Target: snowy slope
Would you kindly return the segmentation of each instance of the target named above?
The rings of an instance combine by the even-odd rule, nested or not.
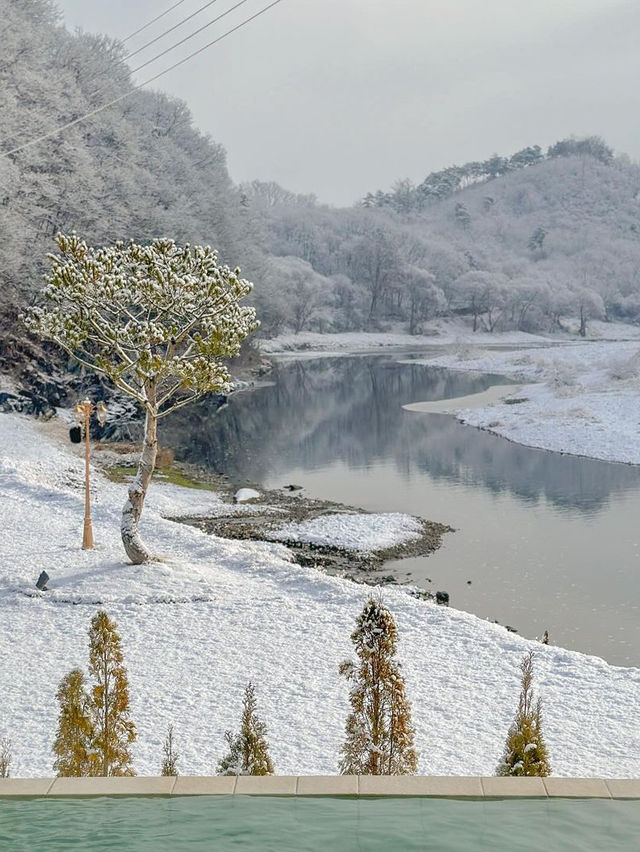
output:
[[[510,351],[472,352],[428,358],[418,362],[452,369],[499,373],[523,383],[514,397],[525,401],[514,404],[499,402],[483,408],[465,409],[462,401],[456,415],[463,422],[489,430],[524,445],[611,461],[640,464],[640,347],[638,342],[589,342],[556,347]]]
[[[95,475],[95,552],[80,551],[82,520],[81,465],[69,447],[55,442],[45,427],[12,415],[0,415],[0,658],[1,732],[14,742],[15,776],[52,775],[51,747],[57,716],[55,693],[59,679],[73,666],[86,664],[88,622],[101,603],[117,621],[122,636],[139,739],[134,748],[134,763],[139,774],[158,774],[165,726],[174,723],[183,774],[211,774],[222,752],[224,730],[238,723],[243,688],[249,678],[257,682],[259,707],[267,723],[276,770],[281,773],[335,773],[347,707],[347,687],[337,674],[338,663],[350,652],[349,634],[369,589],[295,565],[281,545],[225,541],[161,518],[153,502],[167,514],[213,497],[159,485],[146,508],[143,531],[167,560],[148,566],[126,565],[119,540],[117,520],[125,489]],[[383,596],[399,621],[400,653],[413,706],[422,774],[491,774],[501,754],[505,733],[518,699],[518,665],[530,642],[473,616],[414,599],[401,590],[385,588]],[[567,775],[640,776],[640,670],[614,668],[597,658],[536,644],[538,683],[544,699],[545,726],[554,773]],[[50,590],[39,596],[32,586],[43,567],[51,575]]]

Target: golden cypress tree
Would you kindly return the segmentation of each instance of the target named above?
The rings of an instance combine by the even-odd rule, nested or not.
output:
[[[130,717],[128,679],[124,666],[120,639],[115,622],[111,621],[104,610],[99,610],[92,620],[89,635],[90,642],[89,669],[96,682],[91,690],[91,707],[94,732],[93,747],[97,753],[99,769],[97,774],[105,776],[130,776],[136,774],[132,768],[129,746],[136,738],[136,728]]]
[[[269,754],[266,738],[266,725],[256,715],[255,687],[250,681],[246,688],[243,703],[243,709],[240,732],[235,738],[229,730],[225,734],[225,739],[229,747],[229,753],[218,763],[218,775],[251,775],[262,776],[274,774],[274,766]]]
[[[55,756],[54,769],[59,776],[84,776],[98,774],[97,758],[92,746],[94,734],[91,716],[90,699],[85,689],[84,676],[80,669],[74,669],[61,680],[56,696],[60,706],[57,734],[53,748]]]
[[[416,773],[418,756],[414,746],[414,730],[412,725],[410,703],[406,697],[400,664],[394,659],[397,645],[397,628],[391,612],[381,601],[371,598],[365,605],[351,638],[354,644],[358,662],[346,661],[341,664],[340,671],[352,684],[350,695],[351,710],[346,723],[346,738],[341,750],[340,773],[345,774],[398,775]]]
[[[535,701],[533,691],[533,651],[530,651],[521,663],[522,679],[517,713],[508,733],[503,757],[495,773],[500,776],[549,776],[551,772],[546,746],[542,732],[541,699]]]

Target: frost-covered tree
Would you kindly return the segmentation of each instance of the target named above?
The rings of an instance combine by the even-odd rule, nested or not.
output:
[[[177,764],[179,756],[175,749],[173,725],[168,725],[167,734],[163,746],[163,759],[161,767],[161,775],[174,777],[179,775]]]
[[[139,533],[139,522],[156,461],[158,420],[210,392],[230,390],[230,374],[221,359],[237,355],[243,340],[258,327],[254,308],[239,304],[251,291],[252,283],[240,277],[240,270],[218,264],[217,253],[208,246],[178,246],[170,239],[158,239],[147,245],[117,242],[112,246],[94,249],[76,235],[56,237],[59,253],[50,255],[52,270],[47,276],[40,304],[31,307],[25,317],[27,329],[45,339],[54,341],[87,368],[106,375],[116,387],[136,400],[145,412],[145,433],[137,474],[129,487],[128,498],[123,510],[121,533],[127,555],[137,565],[153,558]]]
[[[543,247],[547,232],[544,227],[538,226],[531,235],[528,241],[528,248],[535,256],[540,257],[544,256]]]
[[[498,766],[496,774],[500,776],[548,776],[551,772],[546,746],[542,732],[541,699],[535,700],[533,690],[533,652],[529,652],[521,664],[522,679],[518,708],[515,718],[509,730],[502,759]]]
[[[225,733],[225,740],[229,748],[227,755],[219,762],[217,771],[219,775],[249,775],[262,776],[274,774],[274,766],[269,754],[268,745],[266,738],[266,725],[257,717],[256,709],[255,688],[250,681],[245,690],[240,731],[235,737],[230,730]]]
[[[506,277],[502,274],[483,271],[469,271],[457,279],[451,287],[455,305],[461,310],[470,313],[473,318],[473,332],[479,329],[480,317],[486,314],[488,330],[493,331],[506,302],[508,285]]]
[[[357,626],[351,635],[358,661],[344,661],[339,670],[351,683],[350,697],[351,709],[346,724],[346,740],[342,747],[339,768],[342,774],[398,775],[416,773],[418,756],[414,746],[414,733],[409,702],[406,696],[400,665],[396,660],[397,628],[391,612],[381,601],[370,598],[357,620]]]
[[[99,610],[92,620],[89,633],[90,646],[89,657],[89,670],[95,682],[90,692],[93,733],[92,745],[97,755],[98,767],[97,774],[104,776],[134,776],[129,748],[136,738],[136,728],[130,717],[128,679],[124,665],[120,638],[115,622],[111,621],[104,610]]]
[[[316,273],[308,262],[295,257],[286,257],[282,258],[274,258],[269,265],[268,279],[276,281],[280,296],[286,302],[285,317],[296,334],[306,328],[310,328],[312,321],[318,314],[323,304],[327,302],[331,295],[331,282]],[[272,298],[277,298],[276,294],[272,292]]]
[[[604,303],[600,294],[585,287],[579,287],[575,294],[575,299],[579,320],[579,325],[578,332],[581,337],[586,337],[587,333],[588,322],[592,319],[600,319],[604,317],[605,313]]]
[[[56,696],[60,707],[57,733],[53,748],[55,757],[54,768],[58,776],[74,776],[79,777],[99,774],[97,755],[93,748],[94,732],[91,710],[91,702],[86,690],[83,672],[79,669],[74,669],[61,680]]]

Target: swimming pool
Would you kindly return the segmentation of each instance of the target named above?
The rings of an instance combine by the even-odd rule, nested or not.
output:
[[[305,797],[235,796],[48,798],[0,800],[0,849],[21,852],[72,850],[133,852],[199,850],[254,850],[280,852],[355,852],[431,850],[439,852],[469,852],[475,850],[498,852],[559,852],[601,850],[608,852],[635,852],[640,846],[640,801],[592,799],[486,799]]]

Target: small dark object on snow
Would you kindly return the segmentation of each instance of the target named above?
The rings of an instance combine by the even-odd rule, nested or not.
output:
[[[302,490],[303,490],[303,487],[298,485],[291,484],[283,486],[283,490],[293,491]]]
[[[43,570],[40,575],[36,583],[36,588],[41,591],[47,591],[46,582],[50,579],[48,574]]]
[[[518,633],[518,630],[515,628],[508,625],[505,625],[506,630],[513,633]]]
[[[448,606],[450,598],[449,593],[445,592],[437,591],[436,594],[436,603],[442,605]]]
[[[549,635],[548,630],[545,630],[543,636],[542,640],[542,644],[548,645],[549,643]]]
[[[467,585],[471,585],[472,583],[472,581],[471,580],[467,580]]]
[[[69,431],[69,436],[71,443],[76,444],[81,443],[82,437],[82,431],[80,426],[72,426]]]

